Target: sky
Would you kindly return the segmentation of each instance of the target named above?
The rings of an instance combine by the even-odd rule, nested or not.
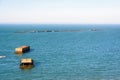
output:
[[[0,0],[0,23],[27,23],[29,24],[34,23],[41,24],[39,23],[46,24],[82,24],[120,24],[120,0]]]

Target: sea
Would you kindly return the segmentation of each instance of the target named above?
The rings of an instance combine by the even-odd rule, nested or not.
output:
[[[120,25],[118,24],[0,24],[0,80],[120,80]],[[23,58],[32,58],[34,61],[34,67],[31,69],[20,69],[20,60]],[[25,53],[20,55],[16,54],[15,53],[15,48],[19,47],[25,45],[30,46],[30,52]]]

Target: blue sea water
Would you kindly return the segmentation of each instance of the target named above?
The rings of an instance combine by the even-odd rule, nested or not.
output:
[[[36,25],[35,24],[23,25],[1,24],[0,27],[0,56],[7,56],[3,58],[0,58],[0,80],[120,80],[120,25],[57,25],[49,24],[51,25],[46,24]],[[22,58],[32,58],[34,61],[35,67],[29,70],[21,70],[19,67],[21,57]],[[22,46],[23,45],[28,45],[31,47],[31,51],[22,55],[16,55],[14,52],[16,47]],[[30,31],[32,30],[80,30],[82,31],[64,32],[44,32],[28,33],[30,32],[24,33],[16,33],[14,32],[21,31]],[[92,31],[90,29],[96,29]]]

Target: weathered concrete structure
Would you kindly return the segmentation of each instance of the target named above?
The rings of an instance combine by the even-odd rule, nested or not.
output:
[[[21,58],[20,64],[20,68],[23,69],[29,69],[33,67],[34,67],[33,62],[34,61],[30,58],[23,58],[22,60]]]
[[[20,54],[30,51],[30,46],[22,46],[20,47],[19,47],[15,49],[15,53]]]

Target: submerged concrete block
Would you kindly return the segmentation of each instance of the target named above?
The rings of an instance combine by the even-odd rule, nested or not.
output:
[[[15,53],[21,54],[26,52],[30,51],[30,46],[23,46],[19,47],[15,49]]]
[[[23,58],[22,60],[21,58],[20,64],[20,68],[23,69],[29,69],[33,67],[34,67],[33,62],[34,61],[30,58]]]

